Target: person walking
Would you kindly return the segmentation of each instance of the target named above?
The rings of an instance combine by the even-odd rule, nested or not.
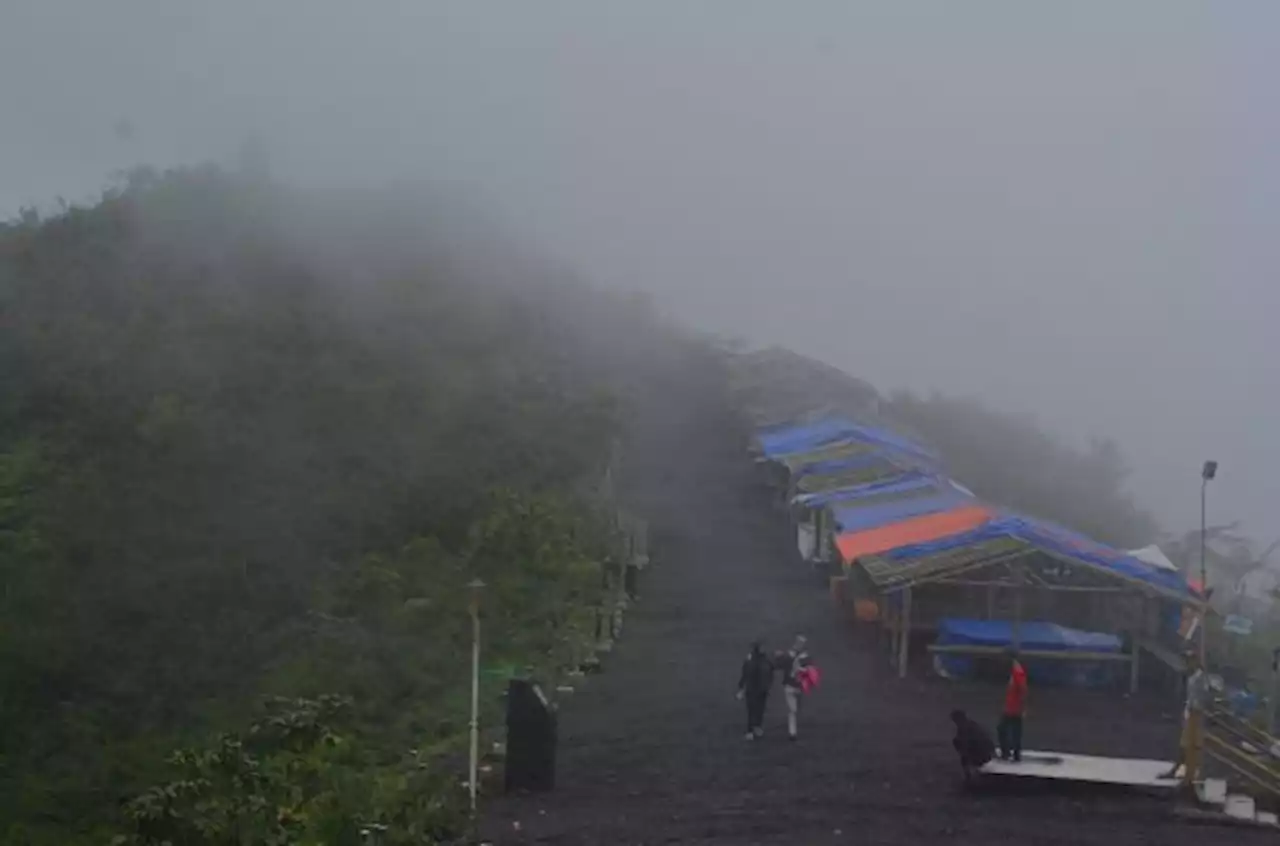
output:
[[[763,736],[763,719],[767,704],[768,695],[772,686],[775,668],[773,663],[763,649],[762,643],[758,640],[752,643],[750,650],[742,664],[738,685],[737,698],[746,702],[747,722],[746,740],[756,740]]]
[[[797,635],[791,649],[778,655],[777,664],[783,676],[783,690],[787,708],[787,723],[789,739],[794,742],[798,736],[798,716],[801,699],[811,682],[812,661],[807,650],[807,639],[801,635]]]
[[[1028,690],[1027,675],[1016,651],[1010,649],[1010,674],[1006,689],[1003,712],[997,728],[1001,760],[1021,761],[1022,751],[1023,724]]]

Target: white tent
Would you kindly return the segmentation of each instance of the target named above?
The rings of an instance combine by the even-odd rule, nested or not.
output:
[[[1158,546],[1153,544],[1142,548],[1129,551],[1130,555],[1158,569],[1175,572],[1180,569],[1162,552]]]

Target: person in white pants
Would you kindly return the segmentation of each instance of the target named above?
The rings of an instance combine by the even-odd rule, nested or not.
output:
[[[795,741],[798,735],[798,714],[803,691],[797,675],[803,669],[808,667],[811,662],[807,649],[807,641],[804,636],[798,635],[789,651],[782,653],[778,656],[778,665],[783,677],[783,688],[787,711],[787,725],[790,740]]]

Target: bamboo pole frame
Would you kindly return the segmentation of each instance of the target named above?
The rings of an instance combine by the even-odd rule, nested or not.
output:
[[[1102,594],[1123,594],[1132,593],[1131,589],[1122,587],[1103,587],[1064,585],[1054,585],[1042,583],[1023,585],[1025,590],[1044,590],[1058,592],[1091,593]],[[941,579],[933,584],[960,587],[989,588],[1003,588],[1007,589],[1015,587],[1014,583],[1002,581],[961,580]]]
[[[1020,651],[1020,656],[1027,658],[1072,661],[1089,661],[1132,662],[1131,653],[1073,652],[1028,649]],[[1001,657],[1007,653],[1005,647],[975,646],[957,644],[930,644],[926,647],[930,653],[971,655]]]

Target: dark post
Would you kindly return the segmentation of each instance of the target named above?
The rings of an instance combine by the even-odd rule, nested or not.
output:
[[[507,717],[507,748],[504,785],[506,792],[525,791],[548,791],[554,789],[558,722],[554,707],[543,694],[539,686],[526,679],[512,679],[508,686]]]
[[[1209,610],[1206,557],[1207,535],[1207,483],[1215,478],[1218,465],[1217,461],[1207,460],[1202,466],[1201,509],[1200,579],[1202,594],[1204,598],[1200,626],[1199,650],[1201,667],[1207,672],[1207,634],[1208,622],[1207,618]]]

